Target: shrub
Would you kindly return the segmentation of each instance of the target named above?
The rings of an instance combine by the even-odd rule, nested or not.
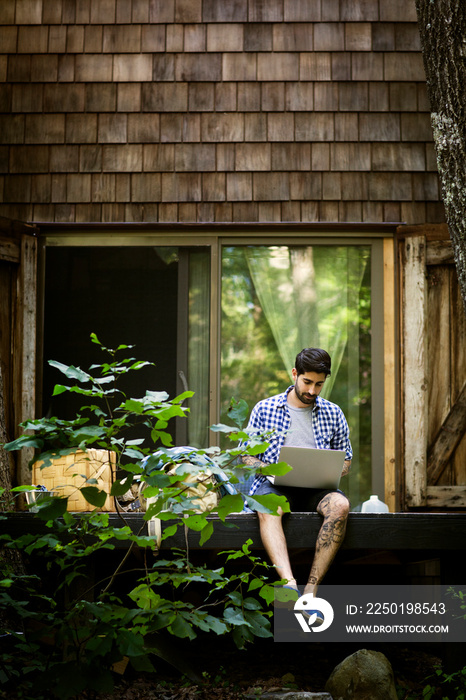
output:
[[[167,427],[170,420],[188,413],[182,402],[191,395],[190,391],[172,399],[163,391],[147,391],[143,398],[128,398],[117,386],[121,376],[149,365],[130,357],[122,357],[132,346],[121,345],[116,349],[105,348],[94,334],[90,338],[109,358],[86,372],[77,367],[51,362],[72,383],[55,387],[54,396],[66,391],[83,395],[89,402],[74,419],[44,418],[23,422],[24,435],[4,446],[8,451],[34,447],[34,461],[41,459],[46,469],[56,457],[91,448],[111,451],[115,455],[117,471],[109,495],[119,498],[137,482],[145,487],[144,494],[152,500],[143,521],[158,518],[164,523],[161,552],[157,553],[154,538],[132,530],[124,512],[120,512],[117,527],[108,513],[98,511],[108,495],[90,478],[80,490],[90,507],[89,512],[68,513],[66,496],[54,495],[37,504],[37,513],[27,515],[40,525],[15,538],[9,533],[9,514],[3,513],[2,548],[22,553],[25,570],[16,570],[4,561],[0,587],[0,611],[2,622],[0,682],[7,691],[16,690],[18,698],[56,697],[65,700],[86,689],[96,692],[112,690],[114,665],[126,659],[138,671],[154,671],[154,657],[161,656],[179,666],[177,655],[166,651],[167,639],[171,636],[193,640],[201,632],[232,636],[239,649],[257,637],[271,637],[270,620],[274,587],[267,580],[268,566],[250,552],[250,540],[238,551],[223,552],[216,568],[191,563],[188,550],[164,550],[163,541],[180,527],[197,531],[204,544],[213,533],[212,513],[224,522],[229,514],[243,510],[242,495],[225,491],[225,485],[234,485],[240,477],[254,470],[239,463],[240,454],[259,454],[266,449],[267,435],[251,437],[241,428],[247,413],[245,402],[232,400],[229,413],[236,426],[216,425],[211,429],[225,432],[235,446],[225,450],[215,448],[191,450],[189,457],[172,446]],[[212,512],[202,510],[187,481],[205,482],[205,470],[198,465],[206,461],[215,478],[207,483],[207,490],[218,492],[218,502]],[[283,498],[271,496],[246,499],[252,508],[275,513],[279,504],[286,508]],[[112,551],[112,567],[99,582],[89,577],[89,562],[103,559]],[[137,567],[128,571],[129,556],[136,549],[143,554]],[[150,434],[150,445],[144,437],[127,439],[129,427]],[[269,474],[288,469],[283,465],[271,465]],[[126,549],[116,549],[115,544],[123,539]],[[202,592],[192,598],[187,595],[191,589]],[[229,571],[232,561],[242,566]],[[19,486],[16,492],[30,487]]]

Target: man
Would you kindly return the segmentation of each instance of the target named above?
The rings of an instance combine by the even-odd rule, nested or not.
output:
[[[244,463],[251,466],[261,466],[279,461],[280,448],[284,445],[345,450],[345,459],[341,475],[349,473],[352,457],[348,425],[341,408],[319,396],[325,381],[331,372],[331,359],[326,351],[318,348],[307,348],[298,353],[292,373],[294,384],[286,392],[261,401],[252,410],[248,427],[254,431],[275,430],[261,459],[248,455],[243,458]],[[308,580],[303,593],[316,595],[317,589],[335,556],[344,538],[350,503],[342,491],[286,487],[276,488],[266,476],[256,475],[248,495],[261,495],[276,493],[286,495],[292,511],[317,511],[324,519],[317,538],[314,557]],[[283,511],[279,508],[279,515],[258,513],[262,541],[268,555],[280,578],[287,581],[286,587],[297,590],[297,583],[291,568],[282,522]]]

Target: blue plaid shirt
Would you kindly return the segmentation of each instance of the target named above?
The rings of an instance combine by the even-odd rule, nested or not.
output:
[[[268,440],[269,446],[259,459],[267,464],[279,462],[279,454],[285,440],[286,434],[291,425],[291,419],[287,404],[287,395],[293,389],[293,385],[283,393],[260,401],[252,410],[247,429],[260,432],[266,430],[274,430],[273,434]],[[345,450],[345,460],[351,460],[353,455],[349,435],[349,428],[345,417],[339,406],[317,395],[312,413],[312,423],[316,445],[318,449],[332,449]],[[258,487],[267,477],[260,475],[256,475],[251,484],[249,480],[237,486],[238,490],[254,495]],[[247,490],[242,489],[247,486]]]

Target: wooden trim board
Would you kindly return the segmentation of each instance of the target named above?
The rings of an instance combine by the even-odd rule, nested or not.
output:
[[[384,463],[385,501],[389,507],[390,512],[396,511],[399,506],[396,497],[396,371],[395,344],[396,333],[395,310],[395,296],[394,239],[385,239],[383,243],[384,289],[384,432]]]
[[[421,507],[426,505],[426,494],[427,478],[426,474],[428,410],[427,373],[427,320],[426,316],[427,294],[426,269],[426,241],[424,236],[411,236],[404,241],[404,278],[402,308],[404,349],[403,354],[403,373],[404,407],[403,423],[404,433],[404,458],[405,498],[407,507]]]
[[[405,550],[449,550],[466,551],[466,546],[466,513],[361,513],[353,512],[349,514],[347,530],[342,549]],[[188,537],[189,547],[193,549],[228,549],[241,547],[247,539],[251,539],[253,548],[263,548],[260,538],[258,518],[255,513],[229,515],[225,524],[215,516],[209,516],[214,526],[214,533],[203,547],[199,547],[200,532],[190,531]],[[316,513],[301,513],[295,512],[284,517],[284,528],[289,548],[313,548],[322,522],[322,517]],[[27,533],[38,534],[49,531],[44,522],[30,513],[20,512],[10,514],[0,522],[0,534],[7,533],[14,537]],[[124,520],[135,534],[148,534],[140,529],[144,524],[144,513],[123,513]],[[177,533],[162,542],[162,550],[177,547],[185,548],[185,530],[181,522]],[[121,527],[121,517],[116,513],[108,513],[110,526]],[[119,540],[111,543],[118,549],[127,548],[130,543]],[[172,525],[174,521],[163,521],[162,528]]]

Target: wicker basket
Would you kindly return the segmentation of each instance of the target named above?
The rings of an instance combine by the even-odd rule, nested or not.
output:
[[[104,450],[89,449],[85,452],[79,450],[74,453],[54,459],[51,465],[41,469],[42,460],[33,464],[33,483],[44,485],[48,491],[52,491],[62,496],[68,497],[68,511],[79,512],[93,510],[93,506],[86,501],[79,489],[85,485],[92,485],[110,494],[112,483],[112,470],[114,471],[116,461],[115,454]],[[98,510],[107,511],[115,511],[114,497],[107,496],[105,504]],[[95,479],[98,483],[90,484],[85,482],[89,479]],[[111,462],[109,462],[109,453]]]

